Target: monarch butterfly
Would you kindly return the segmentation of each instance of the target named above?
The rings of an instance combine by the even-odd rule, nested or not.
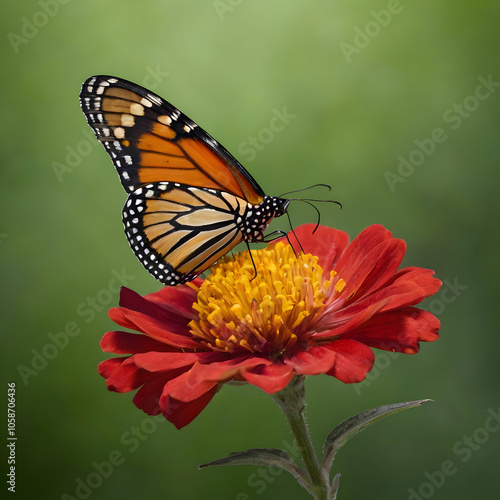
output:
[[[255,242],[264,240],[264,231],[272,219],[285,213],[290,201],[284,198],[267,196],[249,173],[226,149],[179,110],[153,92],[131,82],[111,76],[92,76],[84,82],[80,95],[81,108],[96,136],[110,156],[119,175],[122,185],[129,194],[122,211],[122,217],[128,241],[136,256],[150,274],[165,285],[173,286],[192,280],[242,241]]]

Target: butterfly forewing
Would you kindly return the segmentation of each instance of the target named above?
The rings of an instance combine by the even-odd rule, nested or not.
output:
[[[167,181],[202,187],[217,189],[235,194],[253,204],[261,203],[264,195],[262,190],[251,176],[228,151],[179,110],[157,95],[139,86],[125,80],[107,76],[96,76],[88,79],[83,85],[80,97],[82,109],[87,117],[87,121],[112,158],[123,185],[127,191],[131,192],[141,185],[152,182]]]

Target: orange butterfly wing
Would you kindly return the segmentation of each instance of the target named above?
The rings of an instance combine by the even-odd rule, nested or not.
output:
[[[111,157],[125,189],[131,192],[143,184],[165,181],[225,191],[241,198],[252,204],[260,204],[265,196],[262,189],[238,161],[220,144],[194,122],[165,100],[144,88],[125,80],[107,76],[93,76],[83,84],[80,96],[82,108],[92,129]]]

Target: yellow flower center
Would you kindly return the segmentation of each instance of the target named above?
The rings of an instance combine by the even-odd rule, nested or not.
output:
[[[280,242],[270,249],[255,250],[251,252],[257,271],[256,275],[249,252],[244,250],[233,258],[227,256],[211,268],[211,273],[199,288],[197,300],[193,305],[200,319],[189,324],[192,334],[204,344],[217,351],[241,352],[246,351],[275,359],[298,343],[306,348],[314,321],[328,302],[340,293],[347,284],[341,279],[334,279],[336,272],[331,271],[327,280],[323,275],[323,270],[318,263],[318,257],[308,254],[296,256],[291,246]]]

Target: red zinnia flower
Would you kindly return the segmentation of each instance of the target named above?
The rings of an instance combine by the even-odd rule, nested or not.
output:
[[[257,277],[247,250],[214,265],[207,279],[198,278],[188,285],[169,287],[143,297],[126,288],[122,288],[119,307],[110,309],[110,318],[120,326],[140,332],[145,335],[116,331],[106,333],[101,342],[103,351],[127,355],[103,361],[99,366],[99,372],[106,380],[109,391],[126,392],[140,388],[133,399],[136,406],[153,415],[161,413],[178,428],[185,426],[198,415],[224,383],[232,380],[249,382],[272,394],[284,388],[296,374],[304,375],[329,374],[346,383],[361,382],[372,367],[375,359],[371,347],[411,354],[418,353],[420,341],[433,341],[438,338],[439,320],[428,312],[412,307],[438,290],[441,284],[428,269],[410,267],[397,271],[407,247],[403,240],[393,238],[390,232],[380,225],[368,226],[351,244],[345,232],[322,226],[312,235],[314,225],[306,224],[295,231],[306,253],[296,256],[292,248],[283,241],[274,242],[265,249],[252,251]]]

